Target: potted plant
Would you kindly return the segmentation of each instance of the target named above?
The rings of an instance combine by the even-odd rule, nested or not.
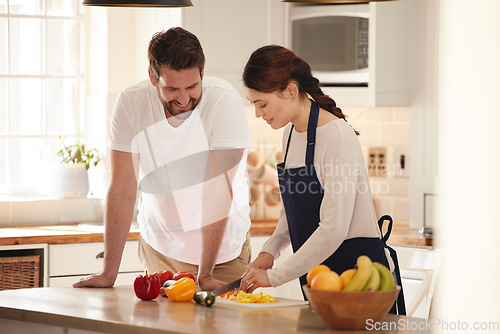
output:
[[[87,196],[89,192],[89,188],[88,169],[92,166],[97,166],[101,160],[101,156],[96,148],[90,148],[79,140],[67,146],[63,137],[59,136],[63,146],[57,153],[60,158],[61,163],[54,172],[54,178],[52,184],[52,194],[58,197],[72,197]]]
[[[91,164],[97,166],[101,159],[99,152],[96,148],[89,148],[78,139],[74,144],[70,145],[66,145],[63,137],[59,136],[60,139],[64,147],[57,153],[61,158],[61,163],[72,164],[85,164],[86,170],[88,170]]]

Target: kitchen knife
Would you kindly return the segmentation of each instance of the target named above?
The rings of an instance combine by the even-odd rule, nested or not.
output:
[[[230,291],[234,289],[239,288],[242,278],[240,278],[228,284],[211,291],[215,296],[219,296]]]

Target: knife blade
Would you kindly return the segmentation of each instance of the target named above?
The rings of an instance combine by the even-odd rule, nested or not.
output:
[[[242,278],[240,278],[228,284],[218,288],[211,291],[215,296],[219,296],[230,291],[234,289],[239,288]]]

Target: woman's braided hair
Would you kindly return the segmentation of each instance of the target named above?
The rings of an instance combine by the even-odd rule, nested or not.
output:
[[[298,85],[299,93],[307,94],[322,108],[328,111],[338,117],[345,120],[345,116],[340,108],[336,107],[336,102],[322,91],[319,80],[312,75],[311,68],[309,64],[303,59],[296,55],[293,51],[278,45],[268,45],[258,49],[252,53],[244,69],[243,76],[243,82],[246,87],[260,92],[267,93],[284,90],[288,85],[291,80],[295,80]]]

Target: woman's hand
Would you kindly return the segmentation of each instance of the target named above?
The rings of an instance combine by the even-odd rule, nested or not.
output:
[[[246,273],[243,277],[240,285],[240,289],[246,292],[251,293],[256,289],[260,287],[272,287],[268,279],[267,273],[267,269],[262,269],[250,267]]]
[[[269,269],[273,267],[274,261],[274,257],[269,253],[265,252],[261,252],[255,260],[251,263],[250,264],[248,268],[244,274],[245,275],[247,274],[250,268],[267,269]]]
[[[259,287],[271,287],[270,283],[267,276],[267,269],[271,269],[274,263],[274,258],[271,254],[266,252],[261,252],[258,256],[249,266],[243,275],[243,277],[240,285],[240,289],[246,292],[250,293]]]

